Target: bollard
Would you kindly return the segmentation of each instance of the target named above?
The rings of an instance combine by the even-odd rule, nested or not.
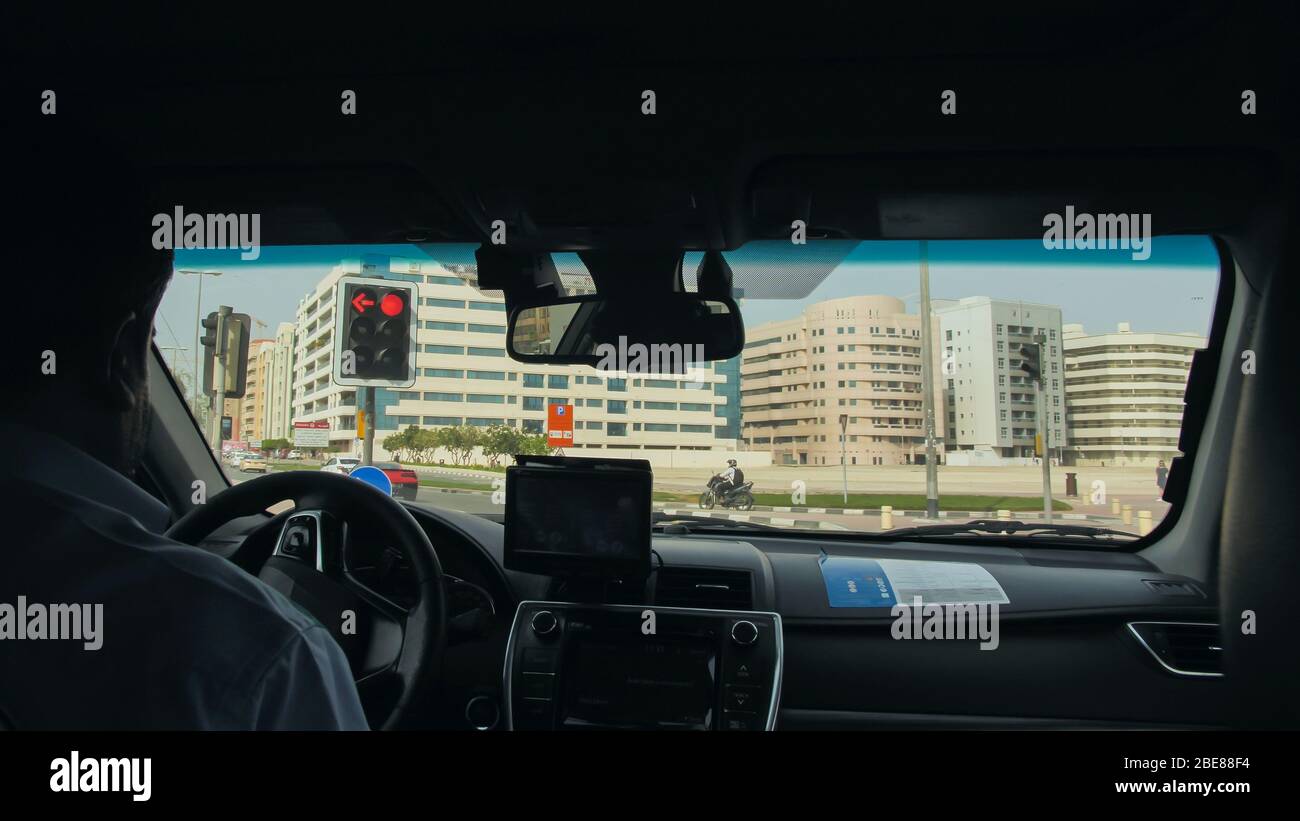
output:
[[[881,530],[893,529],[893,511],[892,506],[886,505],[881,505]]]
[[[1152,521],[1152,515],[1151,511],[1141,509],[1138,513],[1138,535],[1143,536],[1148,535],[1153,528]]]
[[[1011,519],[1011,511],[1008,509],[999,509],[997,512],[997,519],[1000,520],[1007,521]]]
[[[1112,498],[1111,503],[1111,511],[1112,515],[1119,515],[1121,511],[1120,506],[1121,504],[1119,498]]]
[[[1130,525],[1133,523],[1132,506],[1127,504],[1121,506],[1121,521],[1126,525]]]

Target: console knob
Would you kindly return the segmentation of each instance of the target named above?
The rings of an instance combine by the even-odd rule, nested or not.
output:
[[[732,628],[731,633],[732,640],[742,646],[749,646],[755,644],[758,639],[758,628],[751,622],[746,620],[736,621]]]
[[[551,611],[543,610],[535,613],[531,619],[531,626],[535,634],[542,636],[550,635],[558,629],[559,625],[556,617]]]
[[[473,698],[467,703],[465,714],[466,721],[477,730],[484,731],[493,729],[499,721],[499,709],[495,698],[480,695]]]

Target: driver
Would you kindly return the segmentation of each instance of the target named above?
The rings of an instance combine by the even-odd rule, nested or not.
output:
[[[10,454],[0,461],[0,490],[10,511],[0,561],[0,725],[25,729],[367,729],[347,659],[327,629],[254,577],[213,552],[177,543],[160,535],[170,519],[169,508],[131,479],[159,488],[137,471],[151,412],[147,368],[155,312],[171,272],[172,252],[153,250],[151,214],[170,212],[174,206],[151,207],[115,157],[88,157],[97,140],[89,136],[66,142],[49,133],[9,143],[5,225],[14,259],[9,269],[10,331],[5,353],[11,381],[0,426]],[[153,447],[187,448],[190,442],[156,442]]]

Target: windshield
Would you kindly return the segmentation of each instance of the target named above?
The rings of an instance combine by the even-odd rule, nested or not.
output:
[[[246,394],[225,402],[218,451],[264,454],[270,471],[319,469],[327,463],[356,464],[361,452],[358,388],[336,384],[332,376],[335,286],[345,276],[379,275],[417,285],[416,385],[406,389],[375,388],[374,459],[387,469],[414,469],[419,480],[414,502],[499,517],[503,512],[500,475],[513,454],[558,452],[547,436],[548,407],[564,406],[572,419],[564,454],[649,459],[653,468],[656,518],[799,530],[879,532],[942,523],[1010,521],[1048,523],[1044,486],[1050,485],[1050,521],[1144,536],[1170,512],[1161,498],[1179,442],[1185,386],[1193,352],[1206,346],[1220,274],[1217,251],[1209,237],[1156,237],[1141,257],[1126,250],[1069,253],[1048,249],[1042,241],[757,241],[727,254],[747,337],[742,354],[690,376],[612,376],[587,365],[539,365],[511,360],[504,349],[507,320],[502,293],[478,289],[473,245],[267,247],[255,262],[226,251],[176,251],[176,272],[157,317],[157,342],[204,431],[213,431],[211,400],[195,382],[200,318],[224,305],[251,318]],[[554,260],[569,294],[591,293],[592,283],[576,254],[556,254]],[[687,252],[682,268],[689,291],[702,254]],[[1078,541],[1079,533],[1024,531],[1046,540]],[[228,462],[223,466],[232,483],[258,476]]]

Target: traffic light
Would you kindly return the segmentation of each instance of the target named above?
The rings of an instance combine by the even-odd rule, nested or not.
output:
[[[1020,367],[1034,382],[1041,382],[1041,374],[1040,351],[1038,344],[1022,344],[1019,349],[1019,354],[1022,360]]]
[[[415,336],[412,326],[416,316],[416,289],[413,284],[396,280],[366,277],[348,277],[340,280],[336,292],[336,326],[333,365],[333,378],[336,384],[353,386],[409,387],[415,382]]]
[[[246,391],[247,361],[251,323],[250,315],[230,313],[230,308],[225,308],[224,321],[219,311],[211,313],[199,322],[206,332],[200,341],[204,349],[203,357],[202,386],[205,394],[211,396],[217,394],[214,373],[216,360],[219,356],[224,365],[225,383],[224,397],[228,399],[243,397]]]

